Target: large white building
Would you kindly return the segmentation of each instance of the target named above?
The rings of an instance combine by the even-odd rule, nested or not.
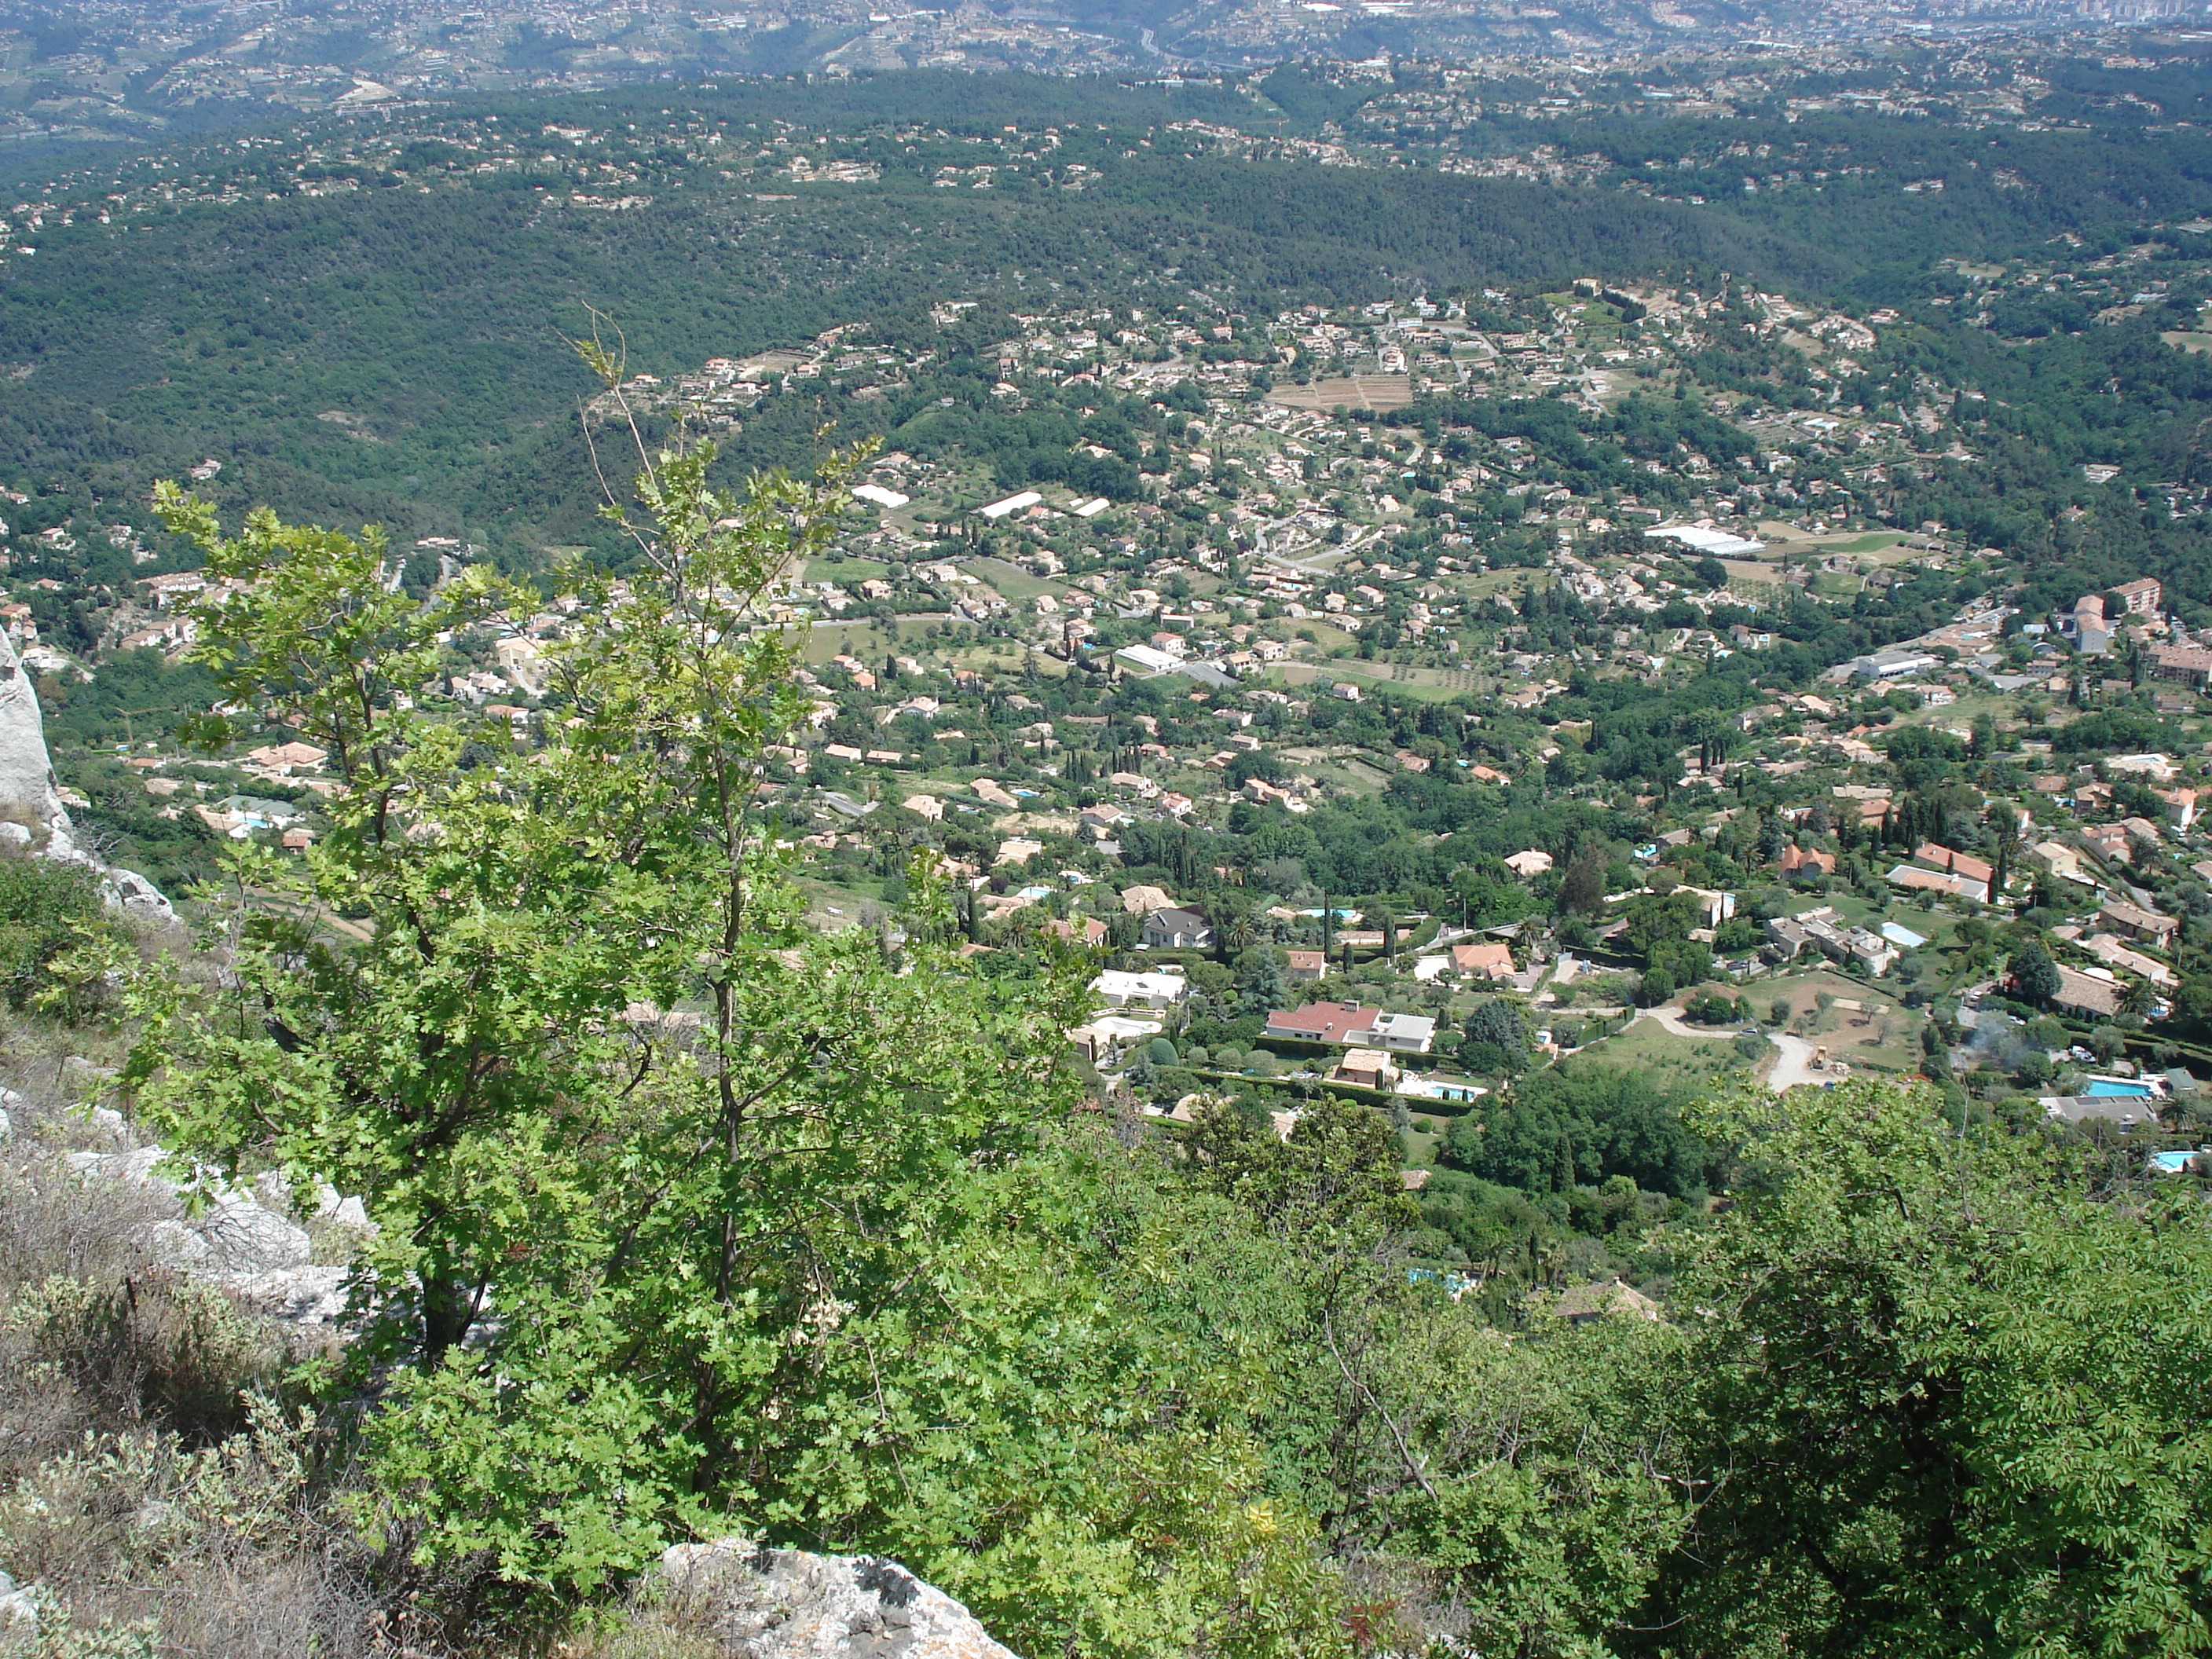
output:
[[[1656,526],[1644,532],[1646,538],[1669,540],[1698,552],[1722,557],[1739,556],[1764,550],[1765,544],[1707,526]]]
[[[1091,990],[1109,1006],[1117,1007],[1139,1006],[1155,1009],[1166,1009],[1181,1002],[1188,994],[1188,981],[1180,974],[1104,970],[1092,981]]]

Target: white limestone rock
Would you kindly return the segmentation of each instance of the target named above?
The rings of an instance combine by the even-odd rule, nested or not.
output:
[[[201,1169],[184,1185],[157,1171],[166,1151],[158,1145],[130,1148],[120,1152],[77,1151],[61,1154],[61,1162],[84,1179],[151,1190],[171,1213],[142,1223],[134,1241],[151,1260],[219,1285],[241,1303],[283,1323],[297,1337],[326,1344],[348,1338],[350,1269],[348,1266],[314,1263],[310,1233],[291,1217],[291,1190],[280,1175],[264,1172],[249,1189],[217,1186],[211,1172]],[[326,1183],[317,1183],[316,1220],[372,1234],[375,1230],[358,1198],[342,1196]],[[188,1187],[210,1196],[206,1207],[195,1215],[185,1202]],[[0,1099],[21,1100],[0,1089]]]
[[[671,1595],[696,1620],[709,1626],[722,1647],[759,1659],[1015,1659],[962,1605],[892,1562],[872,1557],[842,1557],[757,1547],[749,1540],[729,1538],[701,1544],[678,1545],[663,1553],[659,1571]]]
[[[102,889],[106,903],[131,914],[161,922],[173,922],[177,919],[169,901],[144,876],[118,866],[109,866]]]
[[[372,1233],[377,1230],[368,1215],[362,1200],[356,1195],[341,1195],[329,1183],[322,1183],[318,1190],[315,1216],[318,1220],[337,1226]]]
[[[348,1267],[331,1265],[305,1265],[259,1273],[225,1275],[222,1283],[243,1302],[299,1332],[318,1332],[337,1335],[343,1325],[348,1306]]]
[[[5,1571],[0,1571],[0,1637],[11,1645],[36,1638],[40,1621],[39,1609],[30,1595],[17,1588],[15,1582]]]
[[[35,687],[21,664],[11,641],[0,632],[0,818],[19,825],[27,833],[17,843],[27,848],[50,842],[58,830],[67,841],[70,826],[43,735],[42,720]]]
[[[210,1267],[227,1274],[258,1275],[307,1266],[312,1252],[309,1235],[298,1224],[246,1196],[225,1194],[190,1224],[209,1245]]]
[[[9,639],[0,633],[0,854],[35,854],[52,860],[88,866],[100,874],[106,902],[129,914],[166,923],[176,920],[168,901],[144,876],[127,870],[107,868],[79,846],[63,800],[43,734],[42,717],[35,687]]]
[[[64,1154],[64,1165],[82,1176],[136,1187],[151,1188],[174,1198],[179,1190],[176,1184],[155,1171],[165,1152],[155,1145],[117,1153],[76,1152]]]
[[[162,1265],[189,1272],[204,1269],[213,1254],[206,1239],[182,1220],[163,1218],[152,1223],[145,1231],[142,1241],[155,1261]]]

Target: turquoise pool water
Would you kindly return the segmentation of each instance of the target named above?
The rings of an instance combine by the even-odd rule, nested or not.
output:
[[[2090,1081],[2086,1091],[2087,1097],[2148,1097],[2152,1091],[2148,1085],[2126,1081],[2099,1079]]]

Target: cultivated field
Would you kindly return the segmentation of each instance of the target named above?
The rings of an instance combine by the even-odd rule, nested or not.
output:
[[[1267,400],[1291,407],[1326,412],[1338,406],[1377,410],[1406,407],[1414,400],[1407,376],[1376,374],[1316,380],[1307,386],[1279,386],[1267,394]]]

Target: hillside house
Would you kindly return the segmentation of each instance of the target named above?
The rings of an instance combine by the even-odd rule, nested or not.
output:
[[[1825,915],[1808,915],[1796,918],[1774,918],[1764,923],[1764,932],[1771,946],[1786,960],[1794,960],[1808,946],[1841,964],[1858,961],[1874,978],[1882,976],[1894,962],[1898,951],[1887,939],[1860,927],[1838,928]]]
[[[1321,1002],[1270,1013],[1264,1034],[1282,1040],[1346,1047],[1376,1047],[1395,1052],[1427,1054],[1434,1037],[1436,1021],[1430,1017],[1391,1013],[1356,1003]]]
[[[1181,1002],[1188,994],[1188,981],[1181,974],[1107,970],[1097,975],[1091,983],[1091,991],[1110,1006],[1165,1010]]]
[[[1504,942],[1455,945],[1451,951],[1451,962],[1455,972],[1462,975],[1494,981],[1509,978],[1516,972],[1510,946]]]
[[[1143,944],[1149,949],[1208,949],[1213,945],[1215,936],[1207,918],[1200,911],[1181,907],[1168,907],[1153,911],[1146,916],[1143,927]]]
[[[2097,919],[2112,932],[2126,938],[2162,947],[2169,944],[2179,924],[2176,920],[2122,901],[2112,900],[2100,906]]]
[[[2076,850],[2055,842],[2045,841],[2031,845],[2023,856],[2031,866],[2057,878],[2076,882],[2087,882],[2080,866],[2080,854]]]
[[[1962,875],[1986,887],[1993,878],[1994,869],[1989,863],[1939,843],[1927,842],[1916,848],[1913,857],[1923,863],[1951,874]]]
[[[1779,864],[1780,871],[1785,878],[1795,881],[1808,880],[1816,877],[1832,876],[1836,866],[1836,855],[1824,851],[1802,848],[1793,843],[1785,848]]]
[[[2061,1010],[2102,1019],[2114,1018],[2120,1011],[2121,988],[2114,978],[2093,975],[2061,965],[2057,969],[2062,985],[2051,1001]]]
[[[1699,925],[1706,928],[1717,928],[1723,922],[1733,918],[1735,913],[1735,896],[1731,893],[1684,885],[1675,890],[1679,893],[1690,895],[1698,903]]]
[[[1552,1316],[1575,1326],[1608,1317],[1626,1318],[1661,1323],[1662,1315],[1657,1304],[1629,1285],[1614,1282],[1574,1286],[1562,1292],[1547,1310]]]
[[[1398,1079],[1400,1070],[1388,1054],[1382,1050],[1366,1048],[1352,1048],[1343,1055],[1329,1073],[1330,1079],[1378,1091],[1387,1090]]]

